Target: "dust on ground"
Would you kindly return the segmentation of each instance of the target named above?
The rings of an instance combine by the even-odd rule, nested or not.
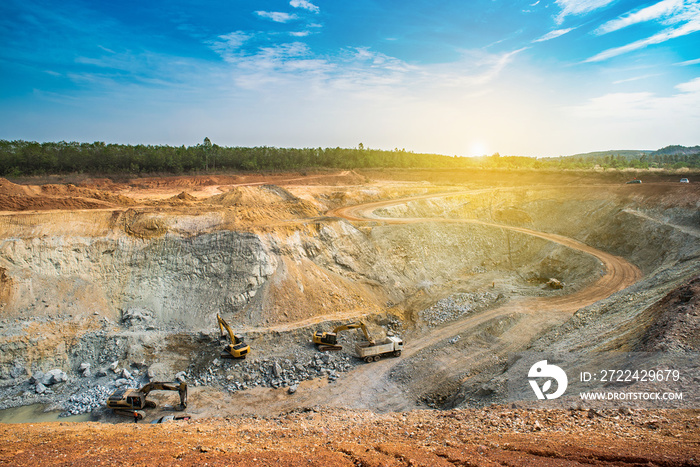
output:
[[[287,466],[501,466],[505,465],[538,466],[621,465],[690,466],[700,464],[700,411],[568,410],[528,410],[499,406],[479,410],[419,411],[402,413],[378,414],[371,412],[311,407],[274,417],[232,417],[150,424],[128,422],[117,424],[55,422],[27,425],[0,425],[4,445],[0,449],[0,463],[8,465],[61,465],[82,466],[107,465],[199,465],[222,466],[246,465]]]

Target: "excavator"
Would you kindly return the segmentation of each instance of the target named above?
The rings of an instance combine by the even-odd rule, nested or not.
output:
[[[155,402],[146,399],[149,393],[154,390],[158,390],[179,391],[180,403],[179,410],[184,410],[187,406],[187,384],[184,382],[150,382],[139,389],[129,388],[120,388],[110,395],[106,405],[113,410],[115,414],[129,416],[133,416],[141,420],[145,414],[140,410],[147,408],[156,408]]]
[[[350,329],[354,329],[361,328],[367,341],[374,345],[374,341],[370,336],[365,324],[361,322],[352,323],[338,326],[330,332],[325,332],[317,331],[313,334],[312,341],[317,346],[320,351],[337,351],[342,349],[342,346],[337,344],[337,334],[342,331]]]
[[[223,358],[245,359],[250,352],[250,346],[246,344],[238,337],[234,334],[230,327],[222,317],[218,313],[217,316],[218,324],[222,338],[224,335],[224,329],[228,332],[231,343],[226,346],[220,356]]]

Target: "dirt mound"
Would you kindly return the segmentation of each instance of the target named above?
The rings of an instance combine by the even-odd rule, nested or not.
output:
[[[133,200],[124,196],[89,188],[79,187],[72,184],[19,185],[0,177],[0,210],[9,211],[38,210],[57,210],[96,209],[117,206],[129,206],[134,204]]]
[[[213,196],[209,199],[209,203],[221,206],[235,206],[256,207],[260,206],[291,201],[297,199],[294,195],[279,187],[272,185],[262,185],[260,186],[248,186],[234,187],[229,191],[220,195]]]
[[[184,191],[179,194],[171,198],[172,200],[191,201],[195,201],[198,199],[185,191]]]
[[[61,185],[55,184],[47,184],[40,187],[41,194],[54,197],[79,197],[98,200],[125,206],[132,205],[134,201],[129,198],[121,195],[117,195],[99,190],[81,187],[70,184]]]
[[[89,178],[79,182],[78,185],[85,188],[89,188],[102,190],[115,191],[121,189],[121,185],[117,184],[112,180],[108,178]]]
[[[4,178],[0,178],[0,194],[8,196],[26,196],[31,194],[31,190],[27,186],[15,184]]]
[[[216,185],[230,185],[236,183],[241,178],[234,175],[203,175],[199,176],[156,177],[134,179],[129,182],[131,186],[140,188],[151,189],[176,188],[191,188]]]
[[[205,201],[206,205],[219,208],[233,208],[241,221],[252,222],[270,221],[291,218],[308,218],[321,215],[319,210],[310,202],[296,197],[286,190],[274,185],[259,185],[257,186],[238,186],[225,193],[213,196]]]
[[[97,209],[107,207],[111,205],[94,200],[80,198],[62,197],[41,197],[0,195],[0,211],[14,211],[37,210],[65,210],[88,209]]]

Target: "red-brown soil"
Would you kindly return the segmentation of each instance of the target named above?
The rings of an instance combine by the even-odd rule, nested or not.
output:
[[[20,466],[86,466],[109,465],[160,466],[426,466],[562,466],[597,465],[635,466],[700,466],[700,411],[641,411],[527,410],[495,407],[482,410],[420,411],[379,415],[366,411],[307,409],[273,418],[236,418],[178,421],[162,424],[136,424],[128,422],[114,425],[93,423],[68,423],[62,422],[0,426],[3,442],[0,448],[0,464]]]

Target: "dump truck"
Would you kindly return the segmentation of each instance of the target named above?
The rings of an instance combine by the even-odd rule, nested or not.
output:
[[[403,348],[403,340],[396,336],[388,336],[387,338],[377,342],[357,342],[355,348],[357,356],[367,362],[378,361],[383,356],[389,356],[396,357],[400,356]]]

